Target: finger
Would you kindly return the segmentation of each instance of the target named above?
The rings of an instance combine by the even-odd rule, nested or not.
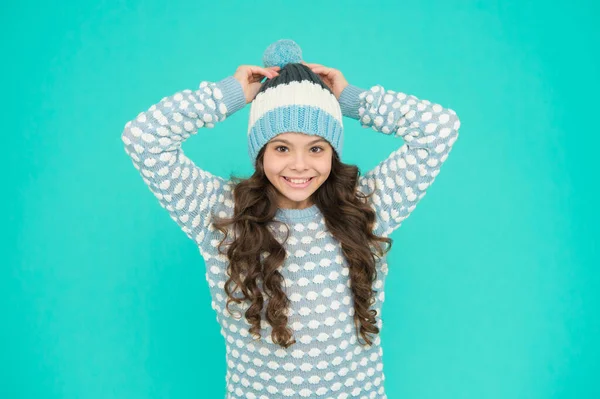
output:
[[[264,81],[262,80],[264,79],[271,79],[277,76],[278,74],[277,72],[270,70],[266,69],[268,70],[255,70],[249,71],[249,81],[258,82]]]
[[[303,63],[306,65],[312,68],[313,67],[322,67],[323,65],[315,63]]]
[[[326,76],[329,76],[332,71],[332,69],[325,67],[315,67],[311,70],[315,73]]]
[[[270,78],[272,78],[278,75],[278,72],[268,68],[254,67],[252,67],[251,70],[253,74],[260,74]]]
[[[311,70],[315,73],[319,75],[325,76],[329,77],[334,75],[336,71],[332,68],[330,68],[325,66],[319,65],[317,66],[311,67]]]

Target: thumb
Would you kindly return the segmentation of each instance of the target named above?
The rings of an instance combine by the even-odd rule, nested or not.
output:
[[[258,82],[252,82],[254,83],[249,83],[247,87],[248,87],[247,92],[246,103],[249,103],[253,101],[256,96],[262,85],[262,83]]]

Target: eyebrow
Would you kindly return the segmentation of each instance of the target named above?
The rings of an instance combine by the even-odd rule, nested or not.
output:
[[[316,143],[319,142],[323,141],[324,142],[328,142],[325,140],[326,139],[320,138],[308,143],[308,145],[311,145]],[[287,144],[292,144],[288,141],[283,139],[275,139],[271,140],[271,143],[279,141]]]

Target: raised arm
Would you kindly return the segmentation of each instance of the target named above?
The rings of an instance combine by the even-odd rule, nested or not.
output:
[[[376,234],[387,236],[400,227],[404,220],[408,218],[433,182],[447,158],[458,136],[460,121],[455,111],[405,93],[386,90],[380,85],[373,86],[370,90],[364,90],[349,84],[342,92],[339,99],[343,114],[348,117],[359,120],[364,129],[370,127],[378,132],[401,137],[405,142],[374,168],[359,178],[359,189],[364,193],[376,192],[370,199],[371,205],[377,214]]]
[[[215,213],[222,216],[230,216],[233,209],[233,201],[231,189],[226,180],[198,167],[186,156],[181,148],[183,142],[203,127],[210,128],[246,105],[246,100],[241,84],[234,77],[230,76],[216,83],[203,81],[195,91],[187,89],[176,93],[151,106],[147,111],[141,113],[134,119],[126,123],[122,136],[126,152],[132,160],[135,168],[139,171],[144,182],[158,199],[162,207],[168,210],[171,217],[192,240],[201,245],[206,235],[206,229],[210,222],[210,214]]]

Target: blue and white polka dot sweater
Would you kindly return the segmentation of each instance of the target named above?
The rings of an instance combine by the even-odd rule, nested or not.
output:
[[[230,217],[233,211],[232,183],[196,166],[182,151],[182,143],[201,128],[211,128],[245,106],[245,97],[240,84],[232,75],[216,83],[203,81],[196,90],[183,90],[163,99],[126,124],[122,136],[126,151],[143,180],[172,218],[197,245],[206,263],[206,277],[212,298],[212,306],[226,342],[226,398],[272,399],[283,398],[386,398],[380,335],[376,335],[372,346],[362,345],[357,341],[348,267],[338,243],[326,229],[322,215],[315,205],[304,209],[279,209],[276,218],[287,223],[291,233],[286,245],[287,257],[281,271],[285,279],[285,290],[292,304],[288,314],[296,343],[285,349],[273,343],[270,328],[263,315],[261,337],[257,342],[248,332],[249,325],[243,315],[248,305],[232,307],[240,312],[235,316],[227,313],[224,286],[226,280],[227,258],[216,250],[223,234],[211,225],[211,214]],[[376,191],[370,202],[377,213],[376,235],[388,236],[409,216],[434,180],[457,138],[460,122],[454,111],[404,93],[387,90],[377,84],[367,91],[351,85],[342,92],[339,101],[343,114],[379,132],[402,137],[403,143],[377,166],[359,178],[362,192]],[[378,276],[372,288],[378,292],[372,309],[377,310],[377,326],[382,329],[381,308],[384,301],[384,286],[389,267],[384,256],[377,265]],[[282,243],[285,229],[273,228],[273,232]]]

